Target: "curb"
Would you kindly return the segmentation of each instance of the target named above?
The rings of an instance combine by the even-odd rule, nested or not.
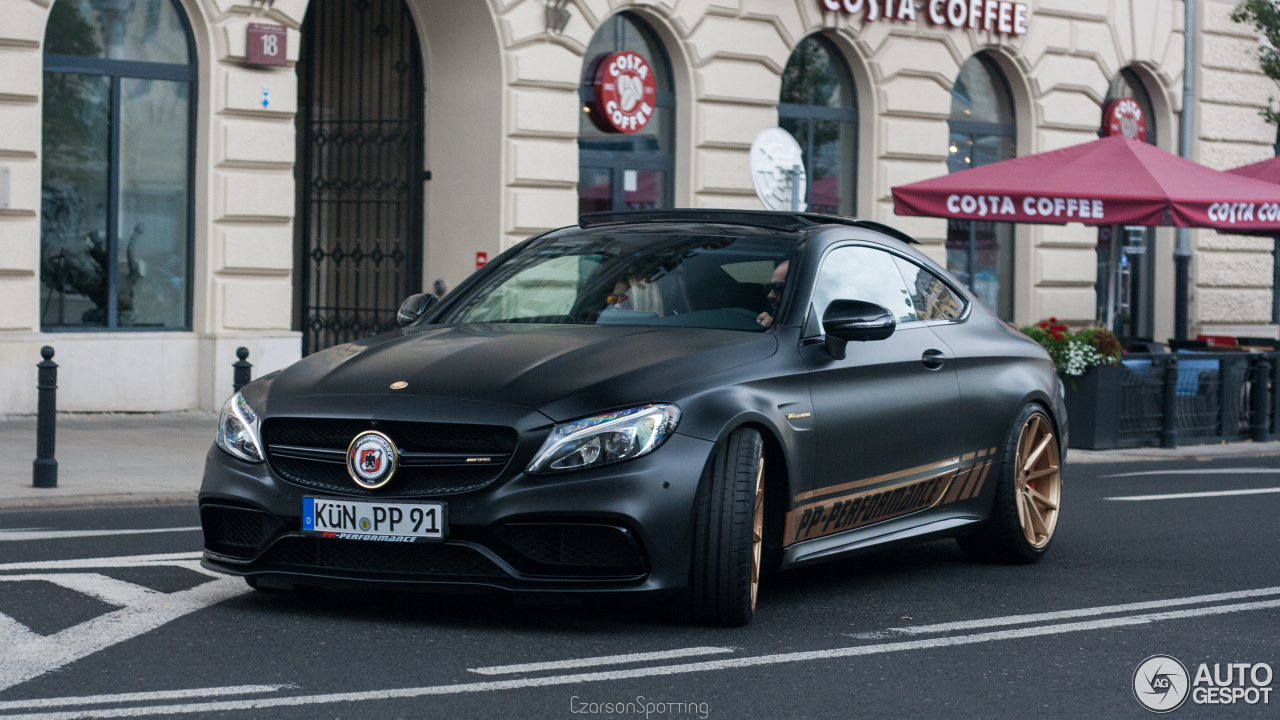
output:
[[[1241,442],[1210,445],[1191,445],[1172,449],[1150,448],[1136,448],[1109,450],[1089,450],[1068,448],[1066,465],[1138,462],[1200,461],[1252,457],[1267,457],[1280,456],[1280,442],[1255,443],[1251,442]]]
[[[44,498],[0,499],[0,512],[40,510],[59,510],[101,507],[141,507],[163,505],[195,504],[197,500],[197,492],[176,492],[175,493],[133,494],[66,495]]]

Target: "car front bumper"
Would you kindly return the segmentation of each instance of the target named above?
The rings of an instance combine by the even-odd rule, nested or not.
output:
[[[529,592],[624,592],[676,590],[688,586],[695,493],[715,443],[675,433],[659,450],[636,460],[592,470],[544,476],[508,472],[484,489],[451,495],[405,497],[389,493],[373,497],[344,496],[296,486],[277,477],[267,465],[241,462],[214,446],[208,454],[199,498],[205,535],[204,567],[226,574],[271,577],[273,581],[305,585],[344,585],[351,581],[443,586],[479,586]],[[393,543],[329,538],[300,532],[303,497],[326,497],[343,500],[446,503],[447,528],[444,542]]]

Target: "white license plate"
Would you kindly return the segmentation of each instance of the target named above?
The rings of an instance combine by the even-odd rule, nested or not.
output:
[[[445,532],[445,505],[441,503],[418,503],[412,504],[372,502],[361,502],[305,497],[303,501],[302,530],[342,539],[375,540],[401,542],[414,542],[418,540],[443,540]]]

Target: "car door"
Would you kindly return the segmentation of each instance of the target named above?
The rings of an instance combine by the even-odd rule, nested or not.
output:
[[[794,498],[787,526],[787,543],[807,540],[905,515],[931,506],[946,489],[955,470],[958,449],[954,441],[959,420],[959,391],[950,351],[918,316],[914,299],[892,255],[881,248],[859,245],[833,247],[824,257],[813,286],[801,350],[809,369],[816,440],[814,488]],[[890,309],[898,323],[893,334],[885,340],[848,343],[845,359],[834,359],[822,341],[821,317],[830,303],[837,299],[870,301]]]

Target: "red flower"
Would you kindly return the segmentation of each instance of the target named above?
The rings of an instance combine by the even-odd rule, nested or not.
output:
[[[1049,320],[1049,322],[1053,323],[1057,323],[1057,318],[1055,317],[1050,317]]]
[[[1049,329],[1051,324],[1047,321],[1041,321],[1043,322],[1039,323],[1039,327],[1043,329]]]
[[[1062,341],[1065,337],[1061,332],[1053,332],[1051,335],[1054,340]]]

